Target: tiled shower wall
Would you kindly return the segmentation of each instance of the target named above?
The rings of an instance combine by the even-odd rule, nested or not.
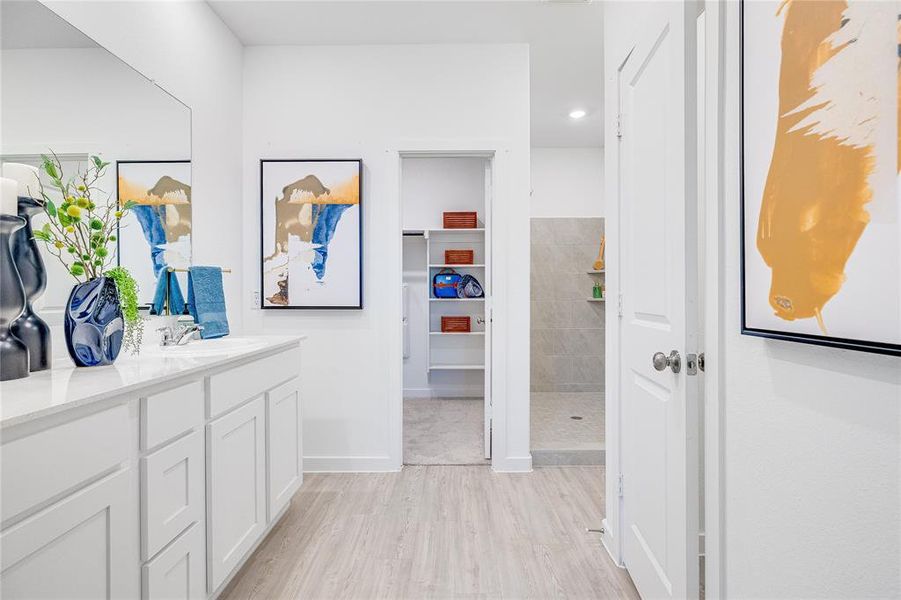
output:
[[[589,302],[595,280],[604,281],[604,275],[588,275],[596,259],[604,224],[604,218],[532,218],[531,223],[531,390],[535,392],[595,392],[604,390],[605,302]]]

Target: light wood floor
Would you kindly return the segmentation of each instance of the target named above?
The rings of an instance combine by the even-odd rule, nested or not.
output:
[[[482,466],[407,466],[398,474],[308,474],[289,511],[221,596],[228,599],[267,598],[335,599],[340,598],[639,598],[626,572],[615,566],[601,545],[598,534],[587,534],[584,528],[601,526],[604,467],[544,467],[527,474],[497,474]]]

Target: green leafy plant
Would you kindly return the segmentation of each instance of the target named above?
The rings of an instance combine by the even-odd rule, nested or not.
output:
[[[51,151],[51,156],[43,155],[41,169],[51,180],[53,189],[60,193],[63,200],[58,207],[41,185],[40,191],[48,221],[42,228],[33,232],[34,238],[45,243],[48,251],[60,261],[77,282],[83,283],[104,275],[111,277],[116,283],[125,320],[124,345],[134,353],[139,352],[143,329],[143,320],[138,313],[137,304],[138,285],[127,269],[120,267],[111,268],[116,250],[109,247],[116,242],[121,219],[136,205],[135,201],[129,201],[120,206],[111,200],[108,193],[102,202],[96,199],[104,193],[97,185],[110,163],[103,161],[97,156],[91,156],[87,168],[66,179],[59,157]]]
[[[105,272],[106,276],[111,278],[116,282],[125,325],[125,329],[123,341],[123,346],[133,354],[137,354],[140,350],[143,334],[143,321],[138,308],[138,284],[128,270],[121,266],[117,266]]]

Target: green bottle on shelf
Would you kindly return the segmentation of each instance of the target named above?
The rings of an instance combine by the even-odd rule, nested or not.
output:
[[[593,298],[597,299],[601,299],[603,296],[603,290],[602,290],[600,282],[596,282],[594,283],[593,292]]]

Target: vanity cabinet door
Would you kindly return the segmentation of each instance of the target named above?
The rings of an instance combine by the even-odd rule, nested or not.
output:
[[[266,523],[265,456],[265,399],[261,396],[242,407],[208,424],[208,509],[209,591],[214,592],[254,545],[264,530]]]
[[[297,377],[267,392],[267,458],[268,516],[269,522],[288,504],[302,482],[301,404]]]
[[[136,517],[136,500],[130,490],[128,469],[116,473],[66,498],[4,531],[0,536],[0,551],[2,558],[0,569],[0,595],[4,600],[40,598],[130,598],[137,597],[140,577],[137,558],[138,531]]]

